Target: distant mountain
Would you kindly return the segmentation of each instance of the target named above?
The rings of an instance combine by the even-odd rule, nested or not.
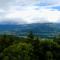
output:
[[[27,35],[28,32],[31,31],[35,34],[33,35],[37,35],[43,37],[52,37],[59,33],[60,31],[60,23],[34,23],[32,24],[22,24],[18,25],[14,24],[0,24],[0,34],[2,34],[6,33],[10,34],[23,35],[21,36],[26,35]]]

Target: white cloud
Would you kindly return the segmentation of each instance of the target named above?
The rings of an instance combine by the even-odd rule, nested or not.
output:
[[[41,22],[39,23],[44,22],[58,22],[58,21],[60,18],[60,11],[54,10],[43,8],[37,10],[34,8],[32,7],[31,9],[31,5],[30,7],[26,7],[26,9],[20,10],[16,10],[14,7],[12,10],[12,8],[7,11],[5,15],[0,18],[0,21],[9,21],[7,20],[12,21],[12,20],[20,24],[21,23],[32,23],[36,22],[34,23],[39,22],[37,23]],[[5,18],[2,18],[3,17]]]
[[[58,22],[60,18],[60,11],[50,8],[51,7],[58,5],[60,5],[60,0],[8,0],[10,1],[6,0],[0,0],[0,22],[9,22],[7,21],[11,22],[15,22],[19,24],[22,23],[34,23],[39,22],[37,23],[41,22],[39,23],[46,22]],[[42,7],[41,5],[42,3]],[[47,4],[47,5],[46,6],[46,4]]]

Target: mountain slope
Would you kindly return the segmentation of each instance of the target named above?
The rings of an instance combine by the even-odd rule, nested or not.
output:
[[[22,24],[18,25],[12,24],[0,24],[0,33],[11,33],[19,35],[26,35],[28,33],[26,32],[32,31],[35,35],[44,36],[53,36],[59,33],[60,31],[60,24],[58,23],[35,23],[33,24]]]

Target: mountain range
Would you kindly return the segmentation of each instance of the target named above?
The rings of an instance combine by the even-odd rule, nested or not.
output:
[[[34,35],[37,35],[43,37],[52,37],[60,33],[60,23],[35,23],[31,24],[18,24],[20,25],[14,24],[0,24],[0,34],[6,34],[4,33],[11,34],[15,34],[20,36],[24,36],[28,34],[27,33],[30,31],[32,31]]]

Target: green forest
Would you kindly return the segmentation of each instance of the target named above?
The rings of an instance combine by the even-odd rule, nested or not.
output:
[[[37,36],[34,36],[32,32],[31,32],[29,33],[28,33],[27,37],[21,37],[14,35],[10,35],[6,34],[0,35],[0,60],[60,60],[60,35],[56,36],[52,38],[41,38]]]

